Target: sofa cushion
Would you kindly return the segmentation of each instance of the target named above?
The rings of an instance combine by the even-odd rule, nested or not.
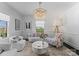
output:
[[[30,37],[28,38],[30,42],[33,42],[41,40],[41,38],[39,37]]]

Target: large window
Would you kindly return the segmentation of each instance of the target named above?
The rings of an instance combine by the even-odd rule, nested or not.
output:
[[[46,22],[42,21],[36,21],[36,32],[40,32],[40,33],[44,32],[44,23]]]
[[[8,33],[9,26],[9,22],[8,21],[10,20],[10,16],[6,15],[7,14],[0,13],[0,37],[7,37]]]
[[[7,37],[7,21],[1,20],[0,21],[0,37]]]

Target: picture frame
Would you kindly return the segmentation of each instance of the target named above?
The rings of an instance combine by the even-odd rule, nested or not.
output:
[[[15,30],[20,30],[20,20],[16,19],[15,20]]]

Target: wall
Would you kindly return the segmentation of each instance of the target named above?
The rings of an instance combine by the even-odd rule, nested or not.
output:
[[[24,21],[23,21],[23,28],[24,30],[23,30],[23,35],[25,38],[27,38],[27,35],[31,34],[32,35],[33,33],[36,33],[36,24],[35,24],[36,19],[33,17],[33,15],[28,15],[24,17]],[[52,16],[47,16],[44,20],[45,21],[45,30],[44,29],[45,33],[47,33],[49,36],[53,37],[53,30],[52,30],[53,27],[52,24],[54,19]],[[31,22],[31,29],[26,29],[25,24],[27,22],[28,23],[28,22]],[[51,18],[52,17],[52,18]],[[53,18],[53,19],[52,19]],[[48,19],[49,19],[49,20]],[[51,22],[52,21],[52,22]]]
[[[65,22],[64,25],[65,29],[64,27],[64,41],[73,47],[79,50],[79,3],[77,4],[71,8],[66,12],[65,13],[64,17],[63,18]]]
[[[34,15],[28,15],[24,17],[23,26],[23,35],[26,39],[27,37],[27,35],[31,33],[31,34],[36,32],[36,30],[35,26],[37,25],[35,23],[36,19],[32,16]],[[54,37],[53,28],[53,21],[60,18],[59,16],[52,15],[52,13],[47,13],[45,20],[44,18],[45,24],[45,28],[44,32],[50,36],[50,37]],[[31,29],[29,30],[30,29],[26,29],[25,24],[27,22],[31,22]],[[61,14],[62,14],[62,13],[61,12]],[[51,15],[51,16],[50,17],[50,15]]]
[[[9,36],[16,35],[21,35],[22,26],[21,25],[21,30],[17,31],[15,29],[15,18],[16,18],[22,21],[23,19],[22,20],[22,15],[15,10],[10,7],[4,3],[1,2],[0,5],[0,13],[2,13],[10,16],[9,27],[8,32],[9,30],[8,34],[9,32]],[[22,23],[21,22],[21,24],[22,24]]]
[[[49,36],[50,37],[54,37],[54,32],[53,31],[54,25],[53,27],[54,23],[55,20],[60,20],[61,17],[63,13],[63,10],[62,12],[55,15],[54,16],[55,12],[53,15],[53,12],[48,12],[46,17],[45,20],[45,34],[46,32]],[[60,15],[59,16],[59,14],[60,14]]]
[[[52,36],[53,32],[53,22],[55,18],[52,14],[52,12],[50,13],[48,13],[45,19],[45,28],[44,32],[50,36],[51,38],[53,35]]]

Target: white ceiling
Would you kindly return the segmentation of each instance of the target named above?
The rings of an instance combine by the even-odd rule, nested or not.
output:
[[[47,10],[48,13],[52,13],[51,12],[55,15],[56,14],[58,14],[65,11],[69,8],[73,6],[73,5],[77,3],[73,2],[43,2],[42,5],[43,8]],[[19,12],[20,13],[24,15],[32,15],[35,8],[36,9],[38,6],[38,2],[6,2],[6,4],[7,4],[12,8],[13,8]]]

